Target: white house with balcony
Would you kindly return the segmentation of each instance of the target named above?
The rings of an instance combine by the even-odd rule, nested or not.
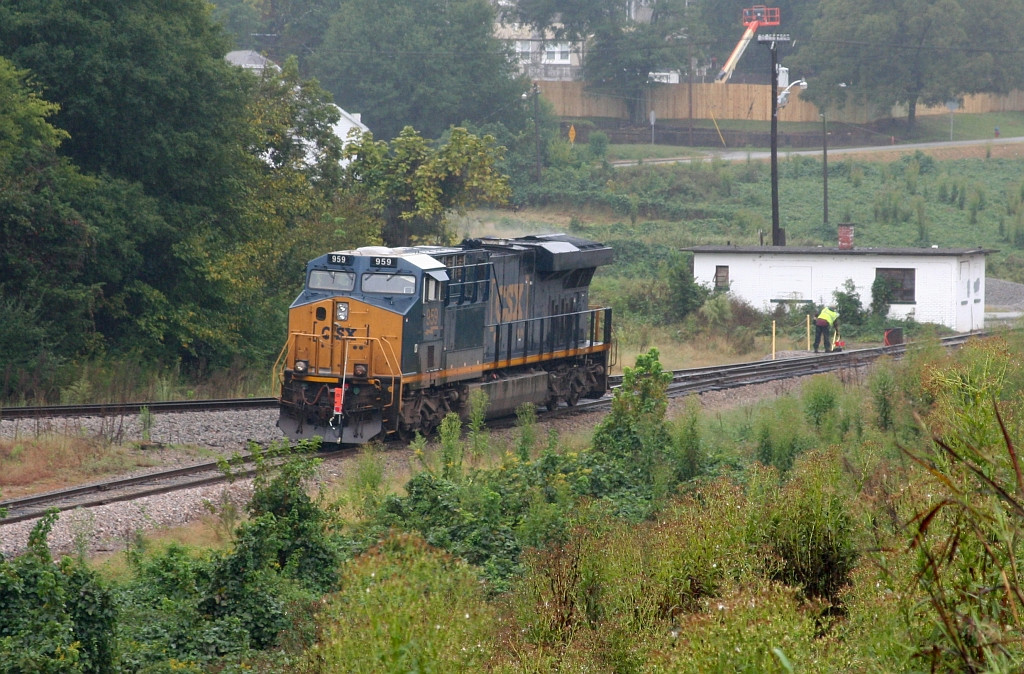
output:
[[[702,245],[683,249],[694,253],[694,280],[718,290],[726,290],[757,308],[770,311],[781,305],[826,305],[834,303],[834,291],[845,291],[846,280],[852,280],[864,306],[871,302],[871,289],[877,277],[887,279],[895,292],[888,317],[944,325],[958,332],[970,332],[984,328],[985,308],[985,255],[995,251],[977,248],[855,248],[851,245],[836,247]]]

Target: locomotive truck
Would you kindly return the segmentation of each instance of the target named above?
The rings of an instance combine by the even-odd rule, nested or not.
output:
[[[581,397],[600,397],[607,392],[612,353],[612,309],[589,307],[589,287],[596,269],[613,261],[613,250],[603,244],[563,234],[522,237],[472,239],[455,246],[369,247],[326,253],[307,263],[304,287],[289,309],[287,344],[282,352],[279,427],[291,440],[321,438],[324,443],[350,445],[394,435],[404,438],[433,431],[450,411],[467,417],[470,392],[481,390],[488,396],[487,418],[509,415],[525,402],[549,408],[576,404]]]

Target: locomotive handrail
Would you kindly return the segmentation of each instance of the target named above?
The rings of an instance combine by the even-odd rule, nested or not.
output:
[[[554,352],[559,349],[569,351],[591,348],[600,344],[610,344],[610,307],[598,308],[540,317],[536,317],[486,325],[485,328],[494,330],[494,364],[502,360],[502,335],[506,335],[505,362],[512,362],[513,341],[514,331],[524,326],[522,355],[524,359],[531,354],[531,332],[528,326],[540,324],[540,332],[537,351],[532,355],[541,355]],[[545,327],[555,320],[570,320],[582,317],[590,317],[587,345],[580,345],[580,341],[576,334],[577,323],[574,329],[565,331],[564,343],[556,344],[552,342],[551,347],[546,349]],[[596,340],[599,332],[602,332],[603,341]]]
[[[286,339],[279,354],[272,367],[271,374],[271,385],[274,389],[274,384],[273,380],[276,378],[279,385],[282,385],[284,381],[284,371],[285,367],[284,362],[287,357],[287,354],[289,350],[290,338]]]
[[[347,336],[340,338],[344,341],[371,341],[382,345],[381,352],[384,358],[392,380],[391,400],[389,404],[393,404],[401,398],[396,396],[394,384],[396,380],[401,388],[401,369],[391,344],[382,338],[366,336]]]

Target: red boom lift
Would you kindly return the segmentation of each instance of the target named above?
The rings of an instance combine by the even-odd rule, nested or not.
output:
[[[780,8],[770,8],[763,5],[757,5],[742,10],[742,22],[745,27],[745,31],[725,64],[715,78],[716,83],[726,83],[732,75],[739,60],[745,51],[757,30],[761,26],[777,26],[780,22]]]

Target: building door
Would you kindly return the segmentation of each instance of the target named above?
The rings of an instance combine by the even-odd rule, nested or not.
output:
[[[961,332],[969,332],[973,327],[973,318],[974,296],[970,271],[971,267],[969,260],[960,260],[957,278],[956,303],[956,331]]]

